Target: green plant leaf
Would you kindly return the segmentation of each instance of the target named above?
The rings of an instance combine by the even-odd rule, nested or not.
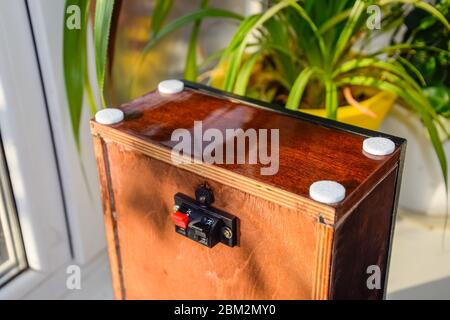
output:
[[[302,99],[305,88],[308,83],[310,78],[315,72],[315,68],[307,67],[299,74],[289,94],[286,104],[286,108],[292,110],[298,110]]]
[[[405,51],[421,50],[434,52],[443,54],[450,57],[450,51],[444,50],[440,48],[432,46],[425,45],[419,45],[400,43],[402,44],[398,44],[385,47],[379,50],[369,54],[366,56],[375,56],[386,53],[389,53],[406,50]]]
[[[246,43],[244,40],[247,35],[259,19],[262,16],[258,14],[250,16],[243,20],[234,35],[228,46],[225,50],[219,63],[219,65],[223,65],[227,66],[226,68],[225,77],[221,89],[228,91],[232,90],[234,86],[235,76],[237,75],[237,71],[240,65],[240,60],[245,49]],[[237,68],[232,66],[238,62]]]
[[[380,80],[387,81],[396,85],[401,88],[406,92],[414,99],[416,100],[421,111],[426,112],[442,129],[448,136],[449,133],[449,129],[441,120],[438,115],[436,111],[431,105],[424,95],[421,88],[413,85],[403,79],[392,73],[385,71],[378,76]]]
[[[340,58],[345,49],[349,44],[352,36],[355,31],[355,28],[361,17],[361,16],[364,11],[365,5],[364,1],[360,0],[356,0],[348,19],[345,26],[340,35],[336,44],[335,51],[333,58],[332,64],[335,65]]]
[[[96,58],[96,69],[98,85],[100,92],[102,103],[102,107],[106,107],[104,92],[105,73],[108,51],[109,38],[111,22],[115,0],[96,0],[95,18],[94,27],[95,56]]]
[[[423,90],[424,95],[429,101],[432,106],[438,114],[442,114],[445,118],[450,116],[450,89],[443,85],[439,86],[428,87]]]
[[[250,77],[253,70],[254,66],[261,54],[261,52],[257,52],[252,55],[243,65],[243,66],[240,71],[235,85],[234,92],[235,93],[239,95],[245,95]]]
[[[196,81],[198,72],[197,63],[197,45],[198,37],[200,30],[201,20],[199,19],[195,21],[192,31],[189,43],[187,56],[185,65],[184,76],[185,79],[191,81]],[[202,9],[204,9],[208,6],[209,0],[203,0],[201,6]]]
[[[215,52],[214,52],[204,59],[201,63],[199,67],[202,68],[204,68],[208,66],[216,61],[220,60],[220,59],[223,55],[225,51],[225,49],[221,49]]]
[[[307,23],[311,29],[318,42],[319,47],[322,59],[326,56],[326,49],[324,41],[317,27],[309,16],[307,12],[295,1],[291,0],[291,5]]]
[[[150,34],[150,38],[154,37],[160,30],[165,22],[166,19],[173,5],[173,0],[155,0],[155,4],[152,13],[151,17]]]
[[[97,107],[92,88],[89,77],[88,63],[85,64],[84,83],[84,87],[86,94],[87,101],[90,108],[90,112],[91,116],[94,116],[97,111]],[[87,60],[87,50],[85,50],[86,58],[86,62]]]
[[[293,60],[294,53],[289,51],[289,45],[285,45],[289,43],[289,29],[286,24],[286,22],[280,19],[271,19],[266,22],[264,26],[268,31],[269,35],[267,38],[266,42],[262,48],[267,50],[271,45],[276,51],[271,55],[276,65],[276,69],[280,70],[280,74],[283,75],[287,83],[294,83],[296,74],[296,69],[294,65]],[[279,50],[278,48],[283,48],[283,50]]]
[[[426,86],[427,85],[425,80],[421,72],[410,62],[406,59],[400,56],[397,56],[398,61],[407,67],[416,77],[420,82],[422,86]]]
[[[290,56],[291,60],[294,62],[300,63],[302,62],[301,58],[296,56],[292,56],[293,54],[293,52],[288,51],[288,49],[287,48],[277,44],[270,42],[264,44],[264,48],[267,49],[272,49],[277,52],[284,55]],[[291,65],[294,66],[294,64]]]
[[[385,80],[394,84],[402,88],[419,103],[421,110],[428,113],[439,125],[441,125],[443,129],[447,132],[447,130],[440,120],[436,112],[430,104],[429,102],[423,94],[422,89],[412,85],[408,82],[394,74],[387,71],[378,76],[381,80]]]
[[[226,52],[229,53],[236,49],[244,40],[245,38],[249,33],[260,18],[261,18],[262,14],[256,14],[247,17],[241,22],[239,26],[226,49]]]
[[[64,77],[70,117],[72,130],[78,151],[80,151],[80,140],[79,133],[83,102],[83,98],[85,79],[85,75],[87,63],[86,58],[86,52],[87,18],[87,12],[89,4],[89,0],[66,0],[65,7],[65,13],[63,31],[63,57]],[[80,28],[69,28],[67,19],[72,13],[72,16],[78,7],[80,10]]]
[[[347,9],[347,10],[340,12],[336,15],[327,20],[324,24],[320,26],[319,31],[320,35],[325,33],[329,30],[333,28],[340,23],[341,23],[347,19],[352,11],[352,9]]]
[[[359,76],[346,78],[338,80],[338,86],[347,85],[353,85],[370,87],[394,93],[402,99],[410,107],[417,111],[421,118],[429,134],[435,152],[440,164],[446,188],[448,188],[448,176],[447,159],[436,127],[427,109],[423,106],[423,101],[419,99],[407,89],[385,81],[371,77]]]
[[[245,20],[231,41],[227,51],[231,57],[225,74],[223,89],[226,91],[232,91],[234,87],[238,72],[238,71],[241,66],[242,59],[244,52],[249,40],[249,35],[250,35],[267,21],[275,16],[278,12],[292,4],[293,0],[283,0],[271,7],[261,15],[250,16],[249,18]]]
[[[224,90],[227,91],[232,92],[233,90],[238,73],[239,69],[240,69],[241,65],[242,58],[245,51],[246,46],[246,42],[244,40],[239,47],[238,49],[231,53],[229,61],[225,75],[224,84]]]
[[[325,104],[327,115],[327,117],[331,119],[336,120],[337,117],[338,101],[337,87],[335,83],[331,80],[325,80],[326,95]]]
[[[379,5],[383,6],[389,4],[397,3],[408,4],[412,5],[417,8],[421,9],[427,12],[436,18],[450,31],[450,25],[449,23],[443,14],[432,5],[423,1],[417,0],[381,0]]]
[[[416,89],[420,91],[421,90],[419,86],[416,81],[412,78],[410,76],[403,67],[396,65],[392,62],[387,62],[376,59],[370,58],[359,58],[350,60],[337,67],[333,73],[333,79],[341,74],[349,72],[359,68],[371,68],[371,71],[379,69],[389,71],[401,77],[412,86]]]
[[[200,19],[216,17],[217,18],[225,18],[239,20],[243,20],[242,16],[239,15],[230,11],[220,9],[210,8],[205,9],[201,9],[190,13],[178,18],[163,26],[157,34],[149,40],[145,47],[143,51],[143,56],[160,41],[164,37],[187,24],[192,23]]]

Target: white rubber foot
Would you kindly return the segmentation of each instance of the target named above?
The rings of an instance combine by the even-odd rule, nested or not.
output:
[[[334,181],[329,181],[326,180],[322,181],[318,181],[314,183],[310,187],[309,192],[311,198],[319,202],[326,204],[333,204],[342,201],[345,197],[346,191],[344,187],[340,184]]]
[[[124,113],[120,109],[112,108],[107,108],[102,110],[101,110],[96,113],[95,118],[96,122],[97,122],[104,125],[111,125],[119,123],[119,122],[123,121],[124,117]]]
[[[182,92],[184,89],[184,84],[182,81],[176,80],[166,80],[161,82],[160,82],[158,86],[158,91],[163,94],[174,94]]]
[[[382,156],[388,155],[394,152],[395,148],[395,144],[390,140],[386,138],[378,137],[373,137],[371,138],[365,139],[363,143],[363,150],[371,155]]]

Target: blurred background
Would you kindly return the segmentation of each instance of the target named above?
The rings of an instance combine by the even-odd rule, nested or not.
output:
[[[90,116],[86,102],[81,116],[80,139],[81,153],[74,141],[65,88],[62,51],[65,2],[61,0],[0,0],[0,7],[0,155],[0,299],[113,299],[95,164],[88,124]],[[388,284],[388,299],[450,299],[450,227],[445,230],[445,216],[448,210],[446,190],[437,158],[417,115],[395,103],[381,124],[380,131],[406,138],[408,142],[399,209],[397,218]],[[112,63],[108,65],[105,91],[110,106],[117,106],[154,89],[161,80],[172,78],[182,78],[192,28],[182,28],[165,37],[151,50],[142,64],[137,63],[147,42],[155,0],[127,0],[121,2],[109,51]],[[228,44],[240,22],[209,18],[202,24],[198,44],[198,63],[207,66],[207,57]],[[264,10],[265,1],[215,0],[209,5],[231,10],[245,16]],[[173,19],[198,8],[201,1],[175,1],[167,20]],[[81,288],[69,288],[67,281],[68,277],[67,268],[73,265],[80,267]],[[376,47],[386,46],[387,36],[372,43]],[[447,159],[450,155],[450,144],[447,139],[443,144]],[[444,66],[438,66],[441,73],[448,73],[449,66],[446,60]],[[206,68],[200,68],[199,78],[207,77]],[[89,68],[94,78],[95,66],[91,61]],[[91,57],[94,53],[92,46],[88,48]],[[428,61],[437,55],[423,58]],[[94,84],[94,93],[99,91]],[[98,93],[94,98],[100,100]]]

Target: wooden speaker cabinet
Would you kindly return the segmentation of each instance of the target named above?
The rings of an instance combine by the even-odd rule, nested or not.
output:
[[[299,113],[188,82],[171,81],[160,84],[159,89],[121,107],[117,113],[108,110],[91,122],[101,190],[114,290],[117,299],[381,299],[385,295],[390,252],[406,142],[402,139]],[[276,172],[262,173],[270,166],[259,153],[262,146],[251,141],[251,132],[257,133],[259,142],[266,138],[268,151],[276,161]],[[240,129],[246,148],[239,150],[238,138],[230,139],[226,134],[229,129]],[[181,137],[190,132],[189,151],[180,152]],[[217,149],[209,154],[216,157],[214,163],[201,159],[209,145]],[[315,182],[324,180],[338,182],[321,185],[312,186]],[[370,145],[369,137],[383,137]],[[203,135],[199,144],[196,134]],[[246,159],[238,157],[243,150]],[[278,131],[278,137],[270,134]]]

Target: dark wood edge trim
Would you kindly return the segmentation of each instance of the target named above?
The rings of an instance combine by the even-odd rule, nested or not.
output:
[[[396,189],[395,193],[393,206],[391,220],[391,225],[389,239],[389,244],[386,262],[385,270],[385,275],[383,293],[383,300],[386,299],[386,295],[388,282],[389,278],[389,270],[392,251],[393,241],[395,229],[397,213],[398,205],[400,194],[401,184],[403,171],[406,152],[407,143],[405,141],[401,148],[401,152],[399,161],[398,166],[398,171],[396,181]]]
[[[312,291],[312,299],[317,300],[325,300],[329,299],[330,276],[332,252],[333,240],[333,227],[325,223],[319,218],[317,222],[317,226],[318,230],[316,242],[317,246],[316,253],[316,260],[314,272],[314,281]]]
[[[269,103],[231,93],[214,88],[202,84],[191,82],[186,80],[182,80],[187,88],[188,88],[205,92],[211,95],[221,98],[225,97],[232,100],[251,105],[258,108],[267,110],[310,122],[338,130],[352,133],[367,137],[383,137],[391,139],[399,147],[407,141],[403,138],[402,138],[379,132],[358,127],[329,119],[324,118],[304,113],[303,112],[290,110],[279,104]]]
[[[342,220],[348,213],[352,211],[354,207],[358,205],[378,184],[386,178],[388,174],[394,170],[398,166],[398,162],[400,158],[401,152],[401,145],[400,148],[395,150],[388,160],[386,161],[384,165],[380,167],[366,178],[360,185],[358,188],[351,193],[346,196],[346,200],[337,205],[336,210],[336,222]],[[362,193],[362,198],[360,196]]]
[[[339,218],[334,224],[335,229],[338,229],[343,222],[345,222],[346,218],[350,216],[355,209],[365,200],[367,196],[371,194],[378,186],[381,183],[395,170],[398,169],[398,163],[391,167],[389,171],[385,172],[382,177],[367,190],[362,198],[358,199],[358,201],[345,211],[345,214],[339,217]]]
[[[119,274],[120,289],[121,299],[126,300],[126,292],[125,288],[122,261],[120,246],[120,241],[118,232],[118,228],[116,216],[117,214],[115,205],[114,194],[112,187],[112,183],[111,176],[108,151],[106,143],[103,138],[99,137],[101,145],[102,151],[102,157],[103,161],[106,187],[109,194],[110,217],[113,230],[114,244],[114,248],[116,255],[118,272]]]

